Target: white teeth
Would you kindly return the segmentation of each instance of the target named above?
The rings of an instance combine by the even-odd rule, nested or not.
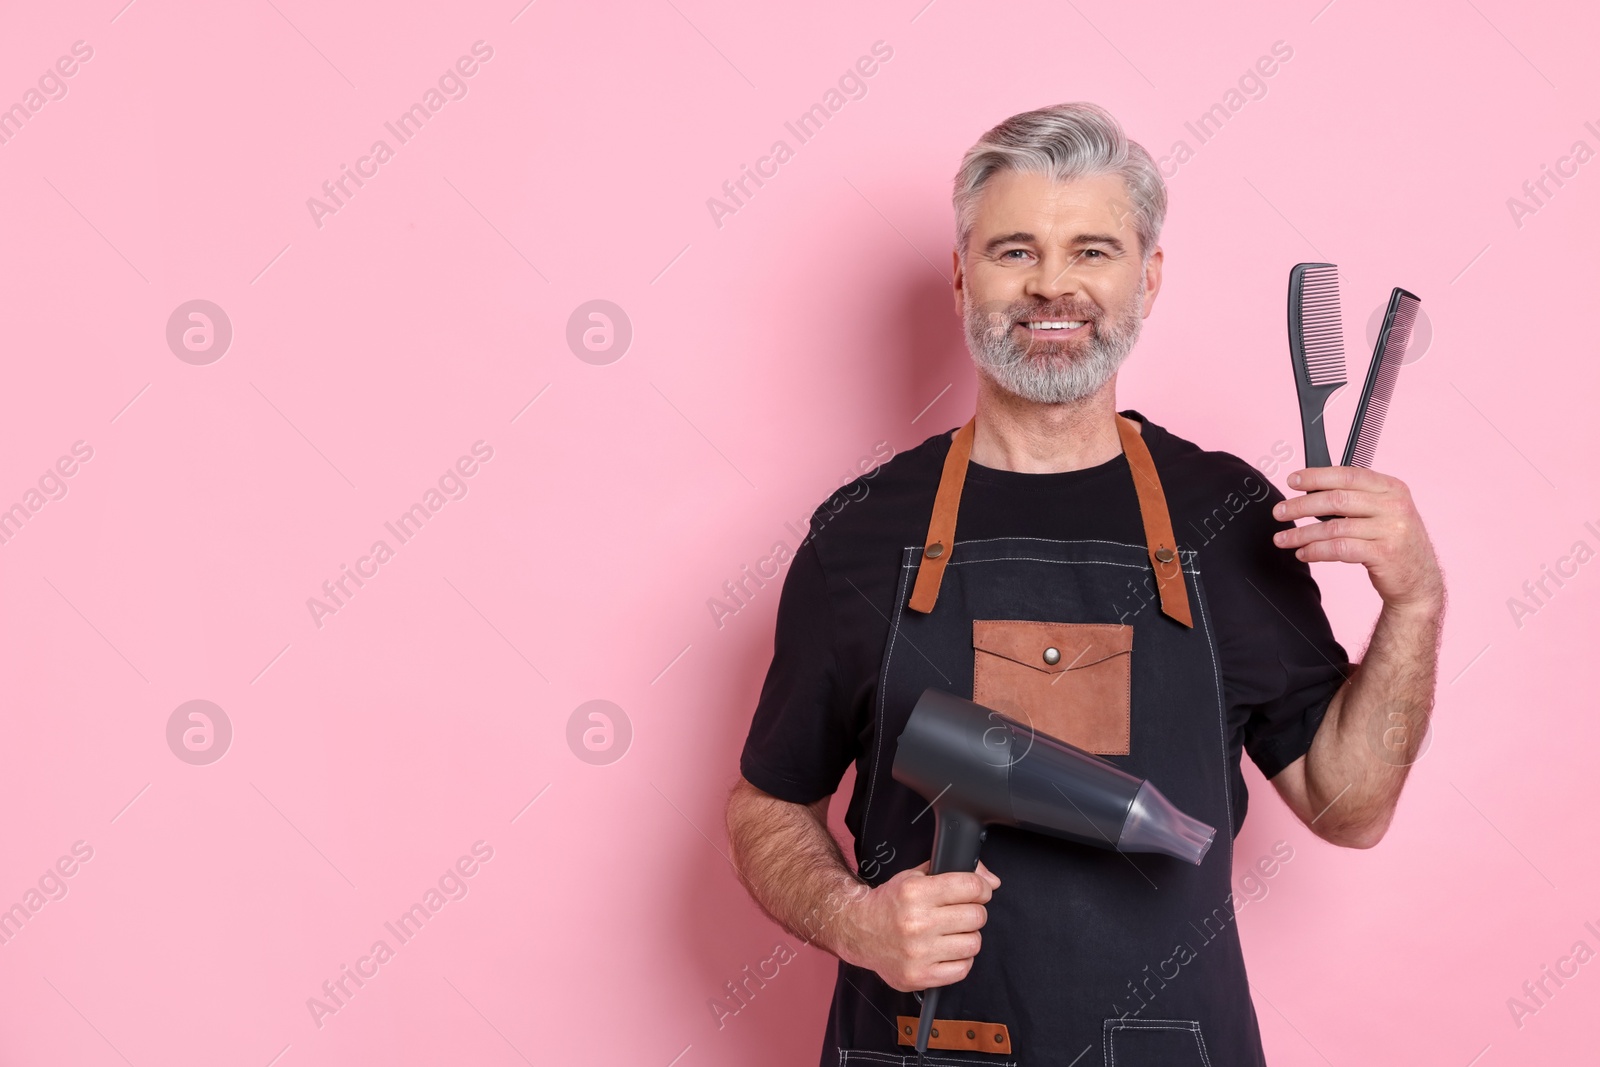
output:
[[[1077,328],[1085,324],[1080,321],[1035,321],[1027,324],[1032,328],[1037,329],[1068,329]]]

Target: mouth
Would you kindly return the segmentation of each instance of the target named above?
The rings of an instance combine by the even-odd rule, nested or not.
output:
[[[1061,319],[1028,319],[1017,323],[1017,327],[1023,329],[1032,337],[1038,339],[1061,339],[1081,333],[1091,323],[1087,320]]]

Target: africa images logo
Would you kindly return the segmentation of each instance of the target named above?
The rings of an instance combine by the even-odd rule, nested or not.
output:
[[[395,140],[395,146],[382,138],[375,139],[367,153],[357,158],[353,167],[341,162],[339,175],[322,183],[323,198],[314,196],[307,198],[306,205],[312,221],[319,230],[323,228],[325,216],[335,215],[355,197],[357,191],[379,174],[381,166],[393,160],[399,146],[403,146],[422,131],[425,124],[449,102],[464,99],[469,93],[468,81],[495,55],[493,47],[481,39],[473,43],[470,56],[460,56],[422,95],[421,100],[412,104],[392,121],[386,121],[383,126]]]

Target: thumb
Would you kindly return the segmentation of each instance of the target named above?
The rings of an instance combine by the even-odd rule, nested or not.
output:
[[[990,883],[991,888],[998,888],[1002,881],[988,868],[980,860],[976,872],[987,881]]]

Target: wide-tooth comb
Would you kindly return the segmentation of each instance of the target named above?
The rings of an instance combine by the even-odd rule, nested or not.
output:
[[[1338,285],[1337,265],[1321,263],[1301,263],[1292,267],[1289,284],[1288,323],[1290,347],[1300,405],[1307,467],[1323,467],[1332,465],[1322,416],[1328,397],[1347,382]]]
[[[1410,341],[1421,300],[1413,294],[1400,288],[1393,288],[1346,446],[1342,465],[1370,468],[1377,443],[1402,363]]]

